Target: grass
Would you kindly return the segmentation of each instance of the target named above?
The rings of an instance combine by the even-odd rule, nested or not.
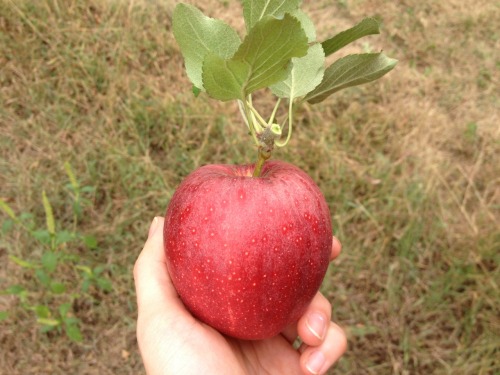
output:
[[[400,2],[362,1],[306,2],[307,11],[317,23],[320,38],[341,30],[372,14],[384,21],[382,36],[367,38],[347,52],[382,49],[401,61],[395,70],[378,82],[344,91],[324,103],[300,110],[291,145],[273,156],[299,165],[316,180],[330,204],[334,230],[344,244],[343,254],[330,269],[322,289],[332,302],[335,318],[349,334],[349,351],[336,367],[336,374],[499,374],[500,319],[499,296],[500,205],[500,120],[498,3],[479,1],[473,7],[458,0],[437,3],[429,0]],[[162,215],[176,186],[191,170],[205,163],[251,163],[257,157],[234,104],[219,104],[203,96],[194,100],[182,66],[183,62],[170,30],[172,3],[138,0],[130,2],[83,0],[0,1],[0,196],[16,213],[40,228],[46,226],[42,190],[51,204],[58,233],[74,223],[73,193],[63,164],[69,161],[80,186],[90,186],[75,232],[97,239],[94,247],[71,241],[58,249],[77,256],[79,264],[103,268],[103,276],[111,281],[111,292],[92,284],[86,292],[81,289],[82,275],[63,262],[57,266],[73,296],[70,316],[79,319],[83,341],[75,342],[56,331],[42,333],[34,312],[24,306],[19,295],[0,294],[0,368],[7,374],[143,374],[135,339],[135,298],[131,271],[154,215]],[[63,296],[44,293],[31,269],[20,267],[10,256],[36,263],[47,250],[45,245],[3,215],[0,245],[0,291],[19,284],[31,288],[26,297],[31,305],[42,302],[55,308]],[[202,3],[206,11],[241,28],[231,15],[239,11],[234,1]]]

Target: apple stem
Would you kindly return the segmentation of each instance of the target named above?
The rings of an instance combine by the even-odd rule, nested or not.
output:
[[[260,177],[261,172],[264,164],[266,160],[270,158],[271,154],[271,150],[270,150],[266,147],[259,146],[258,157],[258,159],[255,165],[255,166],[252,177]]]

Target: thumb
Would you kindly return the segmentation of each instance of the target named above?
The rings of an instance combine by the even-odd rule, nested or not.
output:
[[[147,241],[134,266],[134,276],[138,308],[140,315],[148,315],[155,312],[160,312],[170,314],[177,313],[186,311],[173,285],[168,271],[163,244],[163,234],[164,218],[160,217],[155,217],[151,225]]]

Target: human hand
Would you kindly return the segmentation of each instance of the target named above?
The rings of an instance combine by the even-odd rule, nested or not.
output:
[[[172,283],[167,268],[163,245],[163,232],[164,218],[156,217],[151,225],[147,241],[134,267],[134,275],[138,307],[137,338],[146,371],[150,375],[226,374],[230,375],[245,374],[324,374],[345,352],[347,344],[346,337],[342,329],[331,321],[331,305],[323,295],[318,292],[299,321],[287,327],[281,334],[265,340],[247,341],[227,337],[192,316],[183,304]],[[335,258],[341,251],[341,243],[333,237],[331,259]],[[302,344],[297,350],[292,346],[298,335],[302,339]]]

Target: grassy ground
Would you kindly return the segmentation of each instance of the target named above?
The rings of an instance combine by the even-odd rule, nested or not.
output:
[[[208,163],[252,163],[256,155],[234,105],[220,105],[205,97],[193,99],[170,28],[172,3],[167,1],[29,0],[0,0],[0,196],[12,209],[17,219],[1,213],[0,290],[8,290],[0,298],[0,374],[135,374],[143,372],[135,340],[136,309],[131,269],[144,241],[152,216],[162,215],[177,184],[197,166]],[[333,372],[344,374],[499,374],[500,340],[499,276],[500,224],[500,32],[500,7],[497,1],[478,0],[473,5],[460,0],[432,1],[341,0],[305,2],[307,11],[319,25],[318,35],[325,37],[353,25],[367,15],[376,15],[384,21],[382,36],[363,39],[352,50],[381,50],[401,61],[395,70],[378,82],[342,92],[320,105],[302,109],[291,146],[273,156],[300,165],[318,182],[330,205],[335,232],[344,244],[344,252],[330,269],[322,289],[332,301],[335,319],[347,329],[350,349]],[[235,1],[197,1],[208,13],[241,27],[231,16],[240,12]],[[42,190],[51,204],[55,227],[47,226]],[[69,163],[78,183],[71,183],[65,162]]]

